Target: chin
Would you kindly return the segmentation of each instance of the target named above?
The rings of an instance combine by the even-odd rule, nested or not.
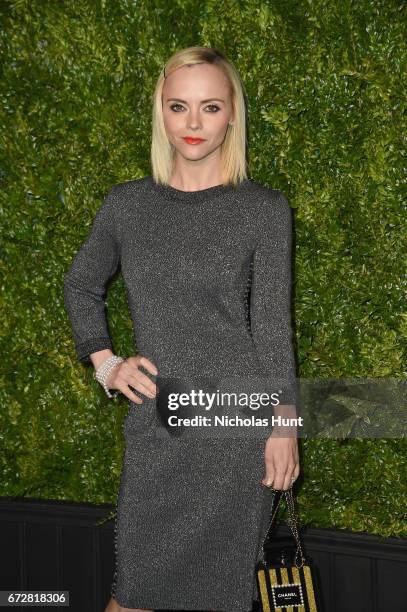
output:
[[[197,160],[202,158],[205,157],[213,151],[209,150],[206,150],[201,147],[200,149],[195,152],[187,151],[179,151],[179,152],[185,159],[192,160]]]

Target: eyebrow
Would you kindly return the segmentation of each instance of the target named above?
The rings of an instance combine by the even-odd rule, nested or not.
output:
[[[211,98],[210,99],[202,100],[201,103],[204,103],[212,101],[217,101],[225,103],[223,99]],[[179,99],[175,98],[167,98],[167,102],[172,101],[176,101],[186,104],[188,103],[184,100]]]

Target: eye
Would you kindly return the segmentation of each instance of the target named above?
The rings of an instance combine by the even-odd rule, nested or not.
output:
[[[177,103],[175,103],[170,106],[171,110],[173,110],[175,112],[180,112],[176,110],[175,111],[175,107],[179,107],[183,108],[181,104]]]
[[[215,113],[219,111],[220,109],[220,107],[218,105],[214,104],[210,104],[205,108],[210,109],[214,109],[209,111],[211,113]],[[177,110],[177,108],[182,109],[184,108],[182,104],[178,103],[173,103],[175,104],[170,105],[170,109],[175,112],[180,112],[180,110]]]

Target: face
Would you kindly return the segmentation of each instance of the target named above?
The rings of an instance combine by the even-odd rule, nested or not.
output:
[[[176,153],[189,160],[198,160],[220,151],[220,147],[226,135],[229,121],[233,121],[233,114],[229,82],[221,70],[212,64],[202,63],[178,68],[165,79],[162,96],[164,123],[168,139],[175,148]],[[187,140],[188,137],[201,140]]]

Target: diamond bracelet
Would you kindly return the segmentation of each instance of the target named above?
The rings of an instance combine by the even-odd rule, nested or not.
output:
[[[103,387],[108,397],[111,398],[115,397],[118,393],[118,390],[113,391],[113,393],[110,392],[106,384],[106,381],[112,369],[117,365],[125,361],[125,358],[116,355],[112,355],[105,360],[94,373],[94,377]]]

